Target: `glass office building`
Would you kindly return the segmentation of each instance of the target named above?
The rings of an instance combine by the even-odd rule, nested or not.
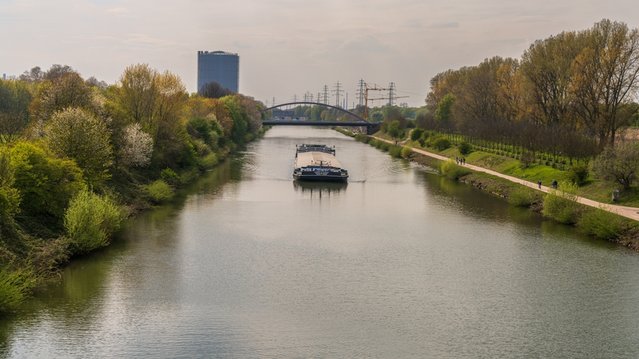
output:
[[[203,86],[210,82],[217,82],[222,86],[237,93],[239,88],[239,55],[234,53],[230,53],[222,51],[198,51],[198,80],[197,78],[198,93]]]

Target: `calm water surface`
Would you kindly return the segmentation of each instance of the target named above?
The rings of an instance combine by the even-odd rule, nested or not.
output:
[[[151,211],[131,221],[120,239],[107,250],[75,262],[62,273],[62,280],[36,296],[19,316],[0,320],[0,356],[20,358],[89,357],[154,358],[232,357],[236,358],[303,357],[455,358],[544,357],[639,358],[639,255],[608,243],[589,240],[473,189],[438,177],[432,171],[398,160],[330,130],[309,128],[274,128],[243,153],[205,176],[173,205]],[[291,175],[296,143],[317,142],[336,146],[338,157],[352,177],[347,186],[294,185]]]

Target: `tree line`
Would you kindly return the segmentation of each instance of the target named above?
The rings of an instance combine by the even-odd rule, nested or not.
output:
[[[261,134],[262,104],[247,96],[211,90],[200,95],[189,94],[178,76],[169,72],[160,72],[142,63],[127,67],[116,84],[110,85],[92,78],[86,80],[69,66],[55,65],[45,72],[36,66],[15,80],[0,80],[0,312],[10,309],[28,292],[35,280],[72,256],[82,254],[107,244],[110,236],[127,213],[170,198],[174,189],[201,171],[213,166],[235,148]]]
[[[495,57],[487,59],[477,65],[441,72],[432,78],[426,102],[428,110],[417,115],[418,126],[430,129],[461,134],[483,139],[516,145],[532,151],[542,151],[574,157],[590,157],[615,144],[619,129],[637,120],[639,106],[636,101],[639,78],[639,30],[630,28],[625,24],[604,19],[588,29],[580,31],[567,31],[533,43],[523,54],[520,59]]]

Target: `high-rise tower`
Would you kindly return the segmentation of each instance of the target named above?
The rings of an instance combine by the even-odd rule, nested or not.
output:
[[[198,80],[197,78],[198,93],[207,83],[216,82],[222,86],[232,91],[237,93],[239,89],[239,55],[234,53],[230,53],[222,51],[198,51]]]

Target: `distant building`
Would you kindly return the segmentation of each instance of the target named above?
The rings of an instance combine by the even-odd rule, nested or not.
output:
[[[228,89],[237,93],[239,89],[239,55],[222,51],[198,51],[198,81],[197,79],[198,93],[206,83],[215,82]]]

